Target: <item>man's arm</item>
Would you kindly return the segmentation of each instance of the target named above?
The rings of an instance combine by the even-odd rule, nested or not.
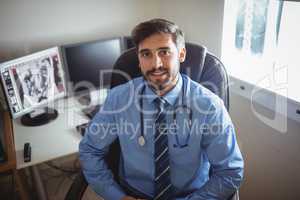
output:
[[[222,106],[217,107],[213,105],[211,107],[205,123],[210,127],[208,133],[204,133],[201,146],[205,151],[209,161],[211,165],[211,174],[209,179],[204,186],[187,197],[187,199],[196,200],[221,200],[225,200],[236,191],[239,187],[241,183],[243,175],[243,171],[244,165],[242,156],[236,140],[235,131],[229,116],[223,104],[221,104]]]
[[[79,154],[83,172],[87,181],[93,190],[103,198],[106,200],[119,200],[126,196],[125,194],[117,183],[114,181],[112,172],[108,168],[104,158],[108,151],[110,145],[117,137],[117,132],[114,115],[111,111],[113,110],[113,102],[112,97],[108,96],[103,106],[93,119],[89,125],[86,131],[85,135],[80,143],[79,148]]]

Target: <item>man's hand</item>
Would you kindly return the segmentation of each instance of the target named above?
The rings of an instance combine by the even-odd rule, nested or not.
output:
[[[129,196],[126,196],[121,199],[122,200],[147,200],[145,199],[137,199],[133,197]]]

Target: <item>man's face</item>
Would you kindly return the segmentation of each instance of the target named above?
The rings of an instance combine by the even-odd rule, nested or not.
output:
[[[186,52],[184,48],[177,49],[175,44],[172,39],[172,34],[160,33],[159,34],[155,34],[145,39],[139,43],[138,48],[138,55],[140,67],[143,74],[148,83],[157,90],[163,90],[175,84],[177,80],[178,75],[180,66],[180,62],[184,62]]]

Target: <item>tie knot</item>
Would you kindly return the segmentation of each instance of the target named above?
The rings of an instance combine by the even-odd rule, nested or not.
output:
[[[163,110],[167,104],[166,100],[161,97],[157,97],[155,100],[155,103],[157,107],[161,110]]]

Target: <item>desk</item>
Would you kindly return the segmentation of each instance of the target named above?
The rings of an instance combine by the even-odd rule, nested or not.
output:
[[[33,127],[26,127],[21,124],[20,119],[14,120],[13,125],[15,140],[15,145],[17,161],[17,170],[25,167],[34,165],[51,160],[78,152],[78,144],[81,139],[81,135],[76,131],[75,127],[80,124],[88,122],[88,118],[81,112],[82,107],[75,98],[68,98],[66,99],[61,99],[55,102],[51,107],[56,108],[59,114],[57,118],[53,121],[47,124],[41,126]],[[23,150],[25,142],[29,142],[31,144],[32,152],[31,162],[24,163],[23,158]]]
[[[38,195],[40,199],[47,199],[47,197],[36,165],[48,161],[78,152],[78,146],[82,136],[76,131],[75,127],[80,124],[86,123],[90,120],[83,114],[81,110],[86,107],[80,104],[75,97],[71,97],[57,100],[53,102],[52,105],[48,105],[48,107],[55,108],[59,113],[57,118],[53,121],[45,125],[34,127],[27,127],[22,125],[19,118],[13,121],[14,136],[16,153],[17,169],[29,167],[33,175],[34,180],[38,188],[37,189]],[[30,142],[32,150],[31,162],[24,162],[23,155],[23,149],[26,142]],[[106,93],[102,93],[103,95],[97,103],[102,103],[106,97]]]

